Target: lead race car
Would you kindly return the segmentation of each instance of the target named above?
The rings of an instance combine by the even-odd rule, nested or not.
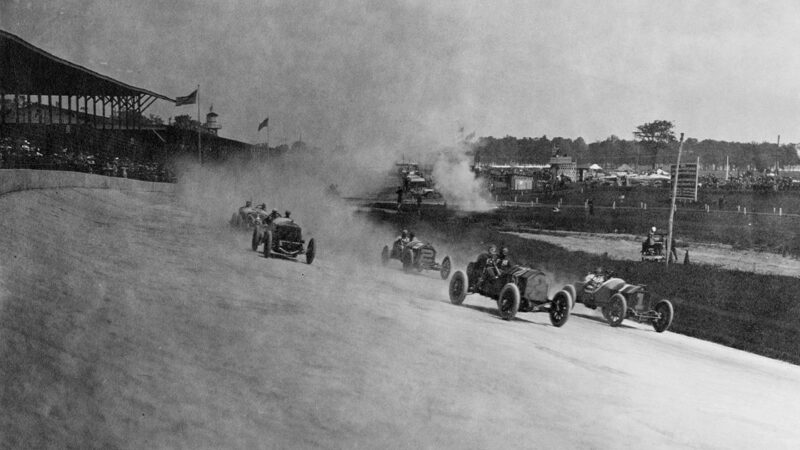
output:
[[[561,291],[568,293],[572,302],[582,303],[590,309],[600,308],[604,318],[613,327],[619,326],[625,318],[631,319],[641,323],[649,323],[654,327],[655,331],[660,333],[666,331],[671,325],[674,315],[674,309],[672,303],[666,299],[657,299],[647,290],[645,285],[635,285],[626,283],[623,279],[616,277],[613,272],[604,272],[600,268],[588,274],[584,281],[565,286]]]
[[[466,295],[476,293],[496,300],[501,319],[512,320],[518,312],[548,312],[553,327],[561,327],[567,322],[573,305],[568,294],[563,291],[557,292],[552,299],[548,299],[548,286],[546,275],[539,270],[524,266],[516,265],[501,270],[496,265],[483,263],[479,257],[477,261],[469,263],[465,272],[459,270],[454,273],[449,284],[449,296],[452,304],[461,305],[465,299]]]
[[[304,254],[307,264],[311,264],[315,257],[315,242],[313,238],[306,243],[302,236],[301,227],[288,217],[279,216],[269,216],[264,223],[255,223],[253,231],[252,244],[253,250],[257,251],[258,247],[263,244],[263,253],[265,258],[276,257],[296,258]]]
[[[255,226],[256,223],[264,222],[269,213],[266,209],[266,205],[263,203],[253,208],[251,201],[247,201],[245,205],[239,208],[238,211],[233,213],[230,222],[230,226],[237,228],[249,228]]]
[[[431,244],[416,240],[405,242],[401,239],[396,239],[392,245],[391,250],[388,245],[384,246],[381,255],[381,261],[383,266],[387,265],[390,259],[396,259],[401,261],[404,271],[409,273],[412,269],[420,272],[423,270],[432,270],[439,271],[441,277],[444,281],[448,278],[451,270],[451,261],[449,256],[445,256],[440,264],[436,262],[436,251]]]

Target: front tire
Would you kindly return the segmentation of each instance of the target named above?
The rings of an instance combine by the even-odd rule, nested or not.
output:
[[[263,238],[264,246],[263,253],[265,258],[270,258],[272,253],[272,244],[273,238],[271,230],[267,230]]]
[[[502,289],[498,298],[497,302],[500,315],[503,320],[509,320],[513,319],[518,311],[521,297],[518,287],[512,283],[507,283]]]
[[[667,330],[671,325],[674,315],[674,308],[670,301],[665,299],[658,302],[655,306],[655,311],[660,315],[659,319],[653,320],[653,326],[656,332],[661,333]]]
[[[449,276],[451,269],[451,261],[448,255],[443,260],[441,264],[440,275],[443,280],[446,280]]]
[[[308,242],[308,244],[306,250],[306,262],[307,264],[311,264],[314,260],[315,256],[315,242],[313,238]]]
[[[608,304],[603,307],[603,312],[610,326],[617,327],[621,324],[625,317],[627,312],[627,302],[622,294],[617,293],[611,297]]]
[[[413,252],[410,250],[405,250],[401,256],[401,260],[404,272],[408,273],[412,270],[413,266]]]
[[[251,242],[251,247],[253,251],[257,251],[257,249],[261,242],[263,237],[263,235],[259,232],[258,227],[254,227]]]
[[[564,291],[557,292],[552,301],[549,312],[551,323],[554,327],[560,327],[564,325],[569,318],[572,303],[568,293]]]
[[[468,277],[463,271],[456,271],[450,281],[449,286],[449,295],[451,303],[455,305],[461,305],[465,299],[468,289]]]

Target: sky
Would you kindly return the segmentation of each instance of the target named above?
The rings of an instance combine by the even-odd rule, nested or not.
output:
[[[398,150],[455,144],[462,135],[583,138],[589,143],[613,135],[630,140],[637,125],[656,120],[669,120],[688,137],[744,142],[800,142],[800,54],[793,45],[800,41],[800,1],[649,1],[444,0],[380,2],[361,0],[219,1],[158,0],[120,1],[96,0],[0,1],[0,27],[53,54],[119,80],[172,98],[189,94],[200,84],[200,108],[203,116],[212,104],[222,126],[219,135],[252,143],[267,141],[267,130],[257,131],[258,123],[269,116],[269,145],[302,139],[318,147],[378,147]],[[166,118],[182,114],[197,115],[196,106],[177,107],[159,100],[147,111]]]

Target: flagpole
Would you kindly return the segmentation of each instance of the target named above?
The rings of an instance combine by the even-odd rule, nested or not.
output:
[[[197,109],[198,131],[198,154],[199,162],[202,166],[203,160],[202,161],[201,143],[201,130],[202,124],[200,120],[200,94],[199,90],[200,86],[198,83],[197,88]]]

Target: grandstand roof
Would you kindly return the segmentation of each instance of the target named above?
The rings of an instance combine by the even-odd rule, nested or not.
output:
[[[64,95],[91,96],[132,96],[147,95],[169,101],[175,101],[169,97],[124,83],[53,55],[10,33],[0,30],[0,93],[13,94]]]

